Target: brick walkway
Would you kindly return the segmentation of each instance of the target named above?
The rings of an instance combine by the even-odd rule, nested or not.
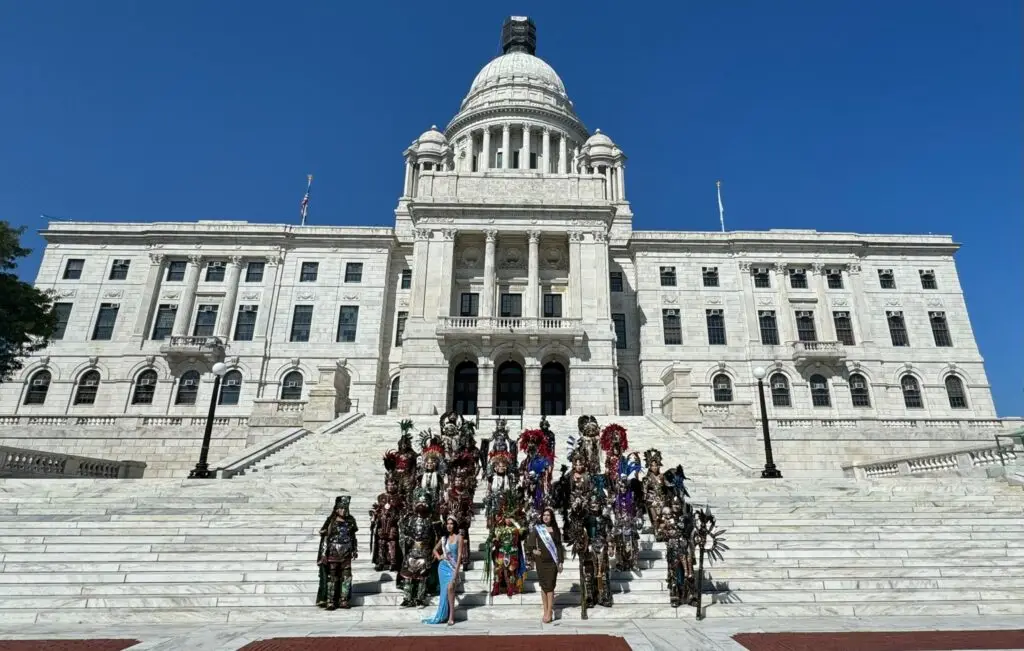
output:
[[[564,636],[496,636],[438,635],[427,637],[317,637],[278,638],[253,642],[243,647],[240,651],[476,651],[483,649],[490,651],[535,651],[539,649],[557,649],[561,651],[630,651],[629,645],[620,637],[600,635]]]
[[[734,640],[750,651],[962,651],[971,650],[1024,649],[1024,630],[982,630],[976,631],[864,632],[822,633],[743,633],[732,636]]]

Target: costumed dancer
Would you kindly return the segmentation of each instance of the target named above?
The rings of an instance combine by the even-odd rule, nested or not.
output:
[[[445,527],[443,535],[438,540],[433,550],[433,556],[437,562],[440,593],[437,611],[432,618],[423,619],[421,623],[430,624],[439,624],[446,621],[448,626],[454,626],[455,598],[455,592],[463,547],[458,524],[452,517],[445,520]]]
[[[583,415],[578,420],[579,439],[576,444],[585,456],[588,473],[595,476],[601,472],[600,449],[600,439],[601,431],[595,417]]]
[[[610,484],[614,484],[619,472],[620,461],[628,448],[627,431],[620,425],[613,423],[606,426],[601,433],[600,440],[600,446],[604,453],[604,472]]]
[[[557,576],[561,572],[565,554],[554,510],[548,507],[543,510],[541,521],[531,527],[526,543],[526,553],[535,565],[542,594],[543,610],[542,623],[550,623],[553,618],[553,605]]]
[[[502,504],[517,493],[517,486],[516,477],[512,469],[512,455],[507,451],[495,450],[489,453],[489,462],[486,473],[487,485],[487,494],[484,499],[484,503],[487,526],[489,530],[495,526],[495,519],[502,508]]]
[[[664,478],[661,473],[662,455],[659,450],[652,448],[645,451],[644,455],[647,471],[643,479],[643,503],[656,541],[665,543],[661,526],[662,509],[666,504]]]
[[[356,535],[359,527],[349,511],[351,496],[338,496],[335,501],[334,509],[325,521],[319,533],[325,539],[325,543],[321,546],[322,554],[317,563],[327,568],[325,603],[322,605],[328,610],[350,607],[352,574],[351,567],[352,560],[358,557],[358,547]]]
[[[577,534],[573,543],[573,549],[579,560],[582,618],[586,619],[588,609],[597,605],[609,608],[613,605],[610,586],[609,541],[612,525],[606,503],[606,497],[599,483],[595,483],[587,501],[587,507]]]
[[[468,570],[470,565],[469,542],[469,531],[473,513],[473,494],[470,489],[475,483],[475,475],[477,459],[474,453],[468,450],[453,458],[448,464],[449,482],[445,496],[440,509],[440,513],[445,519],[452,518],[459,524],[459,531],[464,549],[461,556],[464,569]]]
[[[399,532],[406,505],[405,498],[398,488],[398,484],[390,468],[385,478],[385,491],[379,495],[369,513],[371,520],[371,540],[372,560],[375,571],[380,572],[386,568],[392,572],[398,572],[401,568],[401,558],[399,540]],[[385,465],[389,464],[386,456]]]
[[[485,460],[490,460],[489,452],[508,452],[511,458],[510,463],[510,469],[513,473],[517,470],[518,458],[517,460],[518,450],[517,440],[513,439],[508,431],[507,424],[507,420],[503,418],[499,418],[496,422],[495,430],[485,446],[480,446],[487,449],[488,454]]]
[[[422,448],[421,459],[417,472],[416,487],[427,490],[430,496],[431,504],[437,505],[441,503],[444,493],[446,472],[444,459],[445,455],[444,448],[436,442]]]
[[[385,456],[385,463],[393,465],[392,472],[404,497],[409,500],[415,484],[418,454],[413,450],[411,430],[413,426],[413,421],[406,419],[399,423],[402,432],[398,444],[398,449],[390,451]],[[393,455],[392,460],[388,462],[388,457]]]
[[[531,525],[539,522],[543,508],[550,505],[551,480],[554,452],[547,447],[547,438],[540,429],[525,430],[519,437],[520,449],[525,452],[525,457],[520,467],[519,473],[520,489],[522,494],[527,523]]]
[[[553,451],[556,450],[556,446],[555,435],[551,428],[546,416],[543,415],[539,424],[539,429],[544,433],[547,440],[548,449]]]
[[[519,501],[510,493],[507,499],[503,500],[487,541],[487,563],[485,569],[485,579],[492,580],[491,597],[504,593],[510,598],[522,592],[523,578],[526,572],[526,563],[522,546],[522,538],[526,530],[520,523],[523,516]]]
[[[463,421],[462,417],[455,411],[443,413],[439,420],[440,436],[448,459],[453,457],[458,446],[459,435],[462,429],[461,425]]]
[[[317,560],[319,579],[318,591],[316,601],[316,605],[322,608],[326,608],[328,604],[328,567],[325,561],[327,550],[327,532],[322,529],[319,531],[320,537]]]
[[[669,589],[671,606],[675,608],[684,603],[695,605],[696,601],[693,587],[692,544],[694,527],[694,519],[691,508],[677,497],[672,497],[664,507],[659,519],[660,535],[657,537],[665,542],[667,559],[667,581]]]
[[[402,521],[401,536],[403,562],[400,576],[404,595],[401,607],[426,606],[429,600],[427,586],[428,576],[433,564],[433,551],[438,538],[429,493],[426,489],[418,488],[413,493],[412,508]]]
[[[642,511],[643,487],[639,477],[642,467],[639,455],[634,452],[619,460],[619,468],[613,500],[614,527],[613,532],[614,554],[616,561],[616,569],[622,572],[639,570],[639,535],[643,520]]]
[[[480,453],[475,437],[475,422],[462,420],[460,426],[459,436],[458,436],[455,456],[460,457],[467,457],[472,456],[472,466],[470,470],[468,486],[471,494],[475,496],[475,492],[477,487],[477,478],[482,467]]]

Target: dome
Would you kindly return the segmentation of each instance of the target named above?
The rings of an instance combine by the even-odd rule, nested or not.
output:
[[[447,140],[444,135],[444,134],[439,131],[436,125],[432,125],[430,129],[422,134],[416,141],[420,144],[435,143],[441,145],[447,145]]]
[[[544,87],[566,98],[567,96],[563,82],[551,66],[541,59],[525,52],[514,51],[499,56],[484,66],[474,79],[468,94],[470,96],[488,88],[500,85],[534,85]]]
[[[596,129],[594,134],[586,141],[585,146],[595,147],[596,146],[605,146],[609,148],[613,147],[614,145],[613,141],[605,134],[600,131],[600,129]]]

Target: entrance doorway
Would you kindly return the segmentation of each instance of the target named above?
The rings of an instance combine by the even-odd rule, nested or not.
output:
[[[560,362],[549,362],[542,367],[541,374],[541,405],[542,415],[548,415],[557,416],[566,414],[566,369]]]
[[[455,367],[453,381],[453,410],[462,415],[475,415],[477,411],[478,379],[478,368],[474,362],[467,361],[459,364]]]
[[[495,392],[494,411],[495,415],[521,415],[523,411],[524,393],[524,372],[522,366],[514,361],[506,361],[498,367],[495,377],[496,388]]]

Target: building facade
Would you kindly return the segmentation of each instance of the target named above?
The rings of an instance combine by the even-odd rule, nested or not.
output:
[[[755,367],[766,368],[767,407],[775,419],[811,415],[821,419],[994,418],[996,413],[953,260],[958,245],[948,236],[872,235],[791,230],[720,232],[633,231],[624,153],[606,134],[585,128],[554,69],[535,55],[535,28],[529,19],[511,18],[504,25],[504,53],[483,67],[447,128],[430,128],[405,150],[404,180],[392,228],[271,225],[226,221],[187,223],[51,223],[43,233],[47,245],[36,283],[54,293],[61,322],[53,343],[0,389],[0,414],[35,417],[128,414],[154,418],[205,414],[213,386],[211,363],[225,362],[218,415],[322,422],[348,410],[416,415],[442,412],[609,415],[666,412],[677,422],[700,421],[699,404],[756,403]]]

